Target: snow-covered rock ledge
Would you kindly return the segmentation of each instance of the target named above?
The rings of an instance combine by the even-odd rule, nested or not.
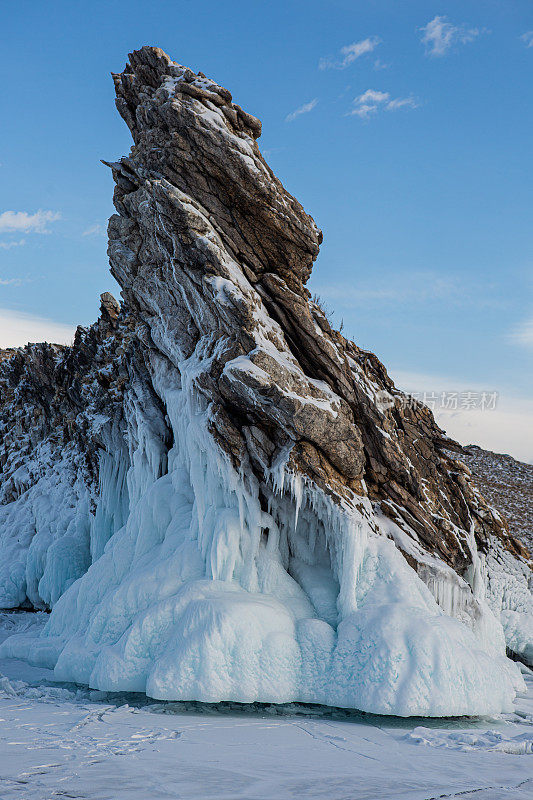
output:
[[[0,654],[54,668],[56,677],[104,690],[144,691],[153,698],[207,701],[313,702],[387,714],[437,716],[490,714],[508,710],[524,682],[516,665],[505,657],[504,629],[526,659],[531,608],[527,554],[479,494],[466,467],[446,452],[455,446],[436,425],[428,408],[404,403],[378,359],[335,332],[305,287],[323,235],[272,173],[256,145],[261,123],[232,102],[229,91],[173,62],[160,49],[147,47],[133,53],[123,73],[114,76],[118,108],[131,130],[135,143],[129,156],[112,165],[117,213],[108,224],[111,270],[123,288],[122,311],[106,296],[99,323],[78,335],[74,347],[51,352],[26,348],[0,364],[1,418],[0,595],[6,608],[26,602],[53,610],[42,635],[12,635],[0,648]],[[42,378],[44,358],[54,360],[53,380]]]

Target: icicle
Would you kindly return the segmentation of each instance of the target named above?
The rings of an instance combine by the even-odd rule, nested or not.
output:
[[[484,564],[478,552],[475,536],[475,530],[474,521],[471,522],[467,540],[472,558],[472,564],[469,570],[469,576],[468,581],[471,587],[475,599],[479,601],[484,601],[486,592],[484,570]]]

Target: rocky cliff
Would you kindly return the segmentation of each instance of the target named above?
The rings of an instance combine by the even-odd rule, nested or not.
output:
[[[300,699],[399,714],[485,713],[507,707],[520,677],[504,656],[504,630],[511,650],[527,660],[531,654],[528,552],[481,496],[466,466],[449,453],[461,449],[444,435],[425,406],[404,401],[379,360],[333,330],[305,287],[322,239],[319,228],[273,174],[258,149],[261,123],[234,103],[228,90],[174,62],[157,47],[133,52],[123,72],[114,76],[118,108],[135,141],[129,156],[113,164],[115,214],[108,225],[111,271],[123,289],[123,310],[104,296],[102,318],[89,331],[78,330],[74,347],[29,346],[0,363],[2,393],[2,553],[4,605],[54,605],[50,623],[39,641],[11,640],[8,652],[54,666],[58,676],[97,687],[143,690],[158,698],[269,700]],[[42,501],[54,473],[54,507]],[[25,544],[12,548],[22,523]]]

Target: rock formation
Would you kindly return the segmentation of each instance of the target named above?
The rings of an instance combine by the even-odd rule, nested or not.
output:
[[[89,330],[78,329],[73,348],[31,345],[0,363],[2,393],[1,510],[4,605],[55,606],[45,633],[38,641],[16,636],[4,646],[10,653],[54,666],[58,677],[102,688],[143,690],[160,699],[307,700],[395,714],[453,714],[494,712],[507,707],[520,680],[516,668],[503,657],[505,628],[512,651],[526,660],[531,616],[528,553],[479,493],[467,467],[453,456],[462,449],[444,435],[425,406],[409,401],[396,389],[379,360],[336,332],[305,287],[322,239],[321,231],[269,169],[258,147],[261,123],[234,103],[228,90],[174,62],[158,48],[146,47],[132,53],[123,73],[114,75],[118,108],[135,141],[129,156],[112,164],[116,213],[108,223],[111,272],[122,287],[123,309],[108,295],[102,296],[102,318]],[[68,508],[59,526],[42,502],[51,473],[58,474],[54,490]],[[26,546],[18,548],[15,571],[12,540],[24,518]]]

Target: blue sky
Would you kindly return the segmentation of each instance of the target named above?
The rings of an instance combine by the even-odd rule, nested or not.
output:
[[[402,385],[412,390],[499,391],[498,412],[448,414],[449,432],[533,460],[533,311],[532,184],[533,4],[517,0],[448,2],[381,0],[174,2],[127,0],[84,3],[31,1],[6,5],[2,13],[2,131],[0,153],[0,344],[21,343],[28,338],[68,338],[71,325],[95,320],[101,291],[119,292],[108,272],[104,230],[112,208],[112,179],[100,159],[112,160],[128,153],[130,135],[115,109],[110,71],[121,71],[129,51],[144,44],[158,44],[179,62],[206,73],[231,90],[236,101],[264,122],[260,145],[275,172],[324,230],[324,243],[310,284],[359,345],[375,351]]]

